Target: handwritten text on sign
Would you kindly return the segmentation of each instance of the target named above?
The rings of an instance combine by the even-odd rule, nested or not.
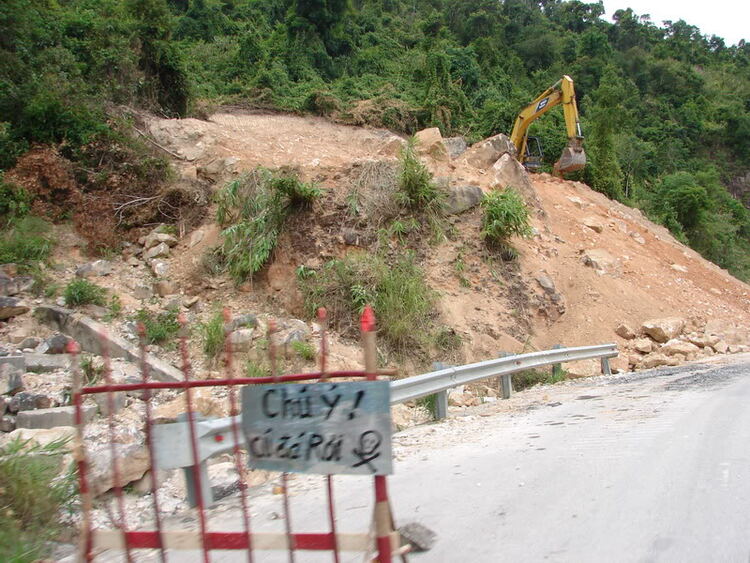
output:
[[[242,423],[251,467],[268,470],[323,474],[352,474],[383,475],[392,473],[391,442],[390,389],[388,381],[365,381],[337,383],[251,385],[244,387],[242,395]]]

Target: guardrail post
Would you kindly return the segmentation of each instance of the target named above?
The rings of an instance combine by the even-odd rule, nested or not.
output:
[[[601,366],[601,370],[603,375],[610,375],[612,374],[609,362],[609,359],[605,357],[600,358]]]
[[[447,418],[448,414],[448,391],[447,390],[435,393],[435,413],[434,411],[435,420],[441,420]],[[442,362],[433,362],[432,366],[434,371],[445,369],[452,366],[450,366]]]
[[[200,478],[203,501],[207,507],[213,503],[213,495],[207,469],[207,461],[203,460],[198,467],[200,474]],[[187,492],[187,499],[190,506],[197,507],[197,488],[195,480],[194,466],[188,466],[183,468]],[[178,421],[188,422],[187,413],[181,413],[177,418]],[[197,422],[206,419],[202,415],[194,414],[194,421]]]
[[[509,399],[513,393],[512,382],[512,374],[505,374],[498,377],[498,385],[502,400],[503,399]],[[500,352],[498,355],[499,358],[503,358],[512,355],[512,354],[505,352]]]
[[[441,420],[447,418],[448,414],[448,392],[449,391],[445,390],[440,392],[435,395],[436,399],[436,407],[435,416],[436,420]]]
[[[562,376],[563,371],[562,368],[562,364],[558,363],[552,365],[552,370],[551,374],[552,374],[553,381]],[[562,345],[557,344],[552,346],[552,349],[561,349]]]

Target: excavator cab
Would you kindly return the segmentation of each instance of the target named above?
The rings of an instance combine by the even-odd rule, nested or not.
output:
[[[544,155],[539,137],[533,136],[528,136],[525,149],[525,154],[523,160],[523,164],[526,169],[533,172],[537,172],[541,169]]]

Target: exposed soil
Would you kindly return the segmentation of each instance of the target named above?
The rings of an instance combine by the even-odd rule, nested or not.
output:
[[[547,348],[555,344],[579,345],[622,340],[612,331],[622,321],[636,328],[647,318],[681,315],[697,327],[714,318],[745,327],[750,325],[750,288],[675,240],[664,228],[649,222],[639,211],[610,200],[582,184],[541,174],[532,176],[535,195],[542,209],[533,214],[534,238],[514,242],[521,255],[516,263],[507,263],[486,249],[479,235],[481,213],[477,208],[451,218],[453,237],[438,245],[406,240],[422,257],[430,284],[439,291],[442,320],[463,336],[466,360],[487,359],[502,351],[517,352],[522,349]],[[317,180],[327,194],[313,211],[293,219],[279,244],[273,262],[245,294],[227,285],[213,297],[237,309],[280,305],[300,315],[300,300],[294,285],[294,269],[301,264],[314,267],[331,258],[371,245],[375,236],[347,213],[347,196],[358,184],[363,166],[396,161],[400,140],[390,132],[335,124],[323,118],[275,114],[237,113],[213,115],[208,121],[153,119],[149,129],[157,140],[185,159],[178,164],[187,175],[205,176],[218,185],[256,166],[295,168],[303,178]],[[453,185],[475,184],[489,191],[491,174],[462,162],[427,158],[426,162],[435,175]],[[216,228],[208,225],[203,241],[173,261],[177,280],[206,280],[200,272],[200,256],[216,241]],[[604,249],[614,261],[599,271],[585,264],[585,251]],[[555,301],[539,286],[540,275],[554,283]],[[344,241],[344,230],[354,230],[359,238],[354,245]],[[601,233],[583,223],[601,224]]]

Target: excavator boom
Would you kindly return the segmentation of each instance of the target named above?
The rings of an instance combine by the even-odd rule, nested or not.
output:
[[[527,151],[528,131],[531,124],[554,106],[562,104],[566,125],[568,144],[561,156],[554,166],[555,173],[559,175],[581,169],[586,165],[586,156],[582,144],[583,140],[575,97],[573,81],[569,76],[565,75],[561,80],[543,92],[519,113],[515,121],[511,139],[517,150],[517,157],[520,162],[526,164],[528,159]]]

